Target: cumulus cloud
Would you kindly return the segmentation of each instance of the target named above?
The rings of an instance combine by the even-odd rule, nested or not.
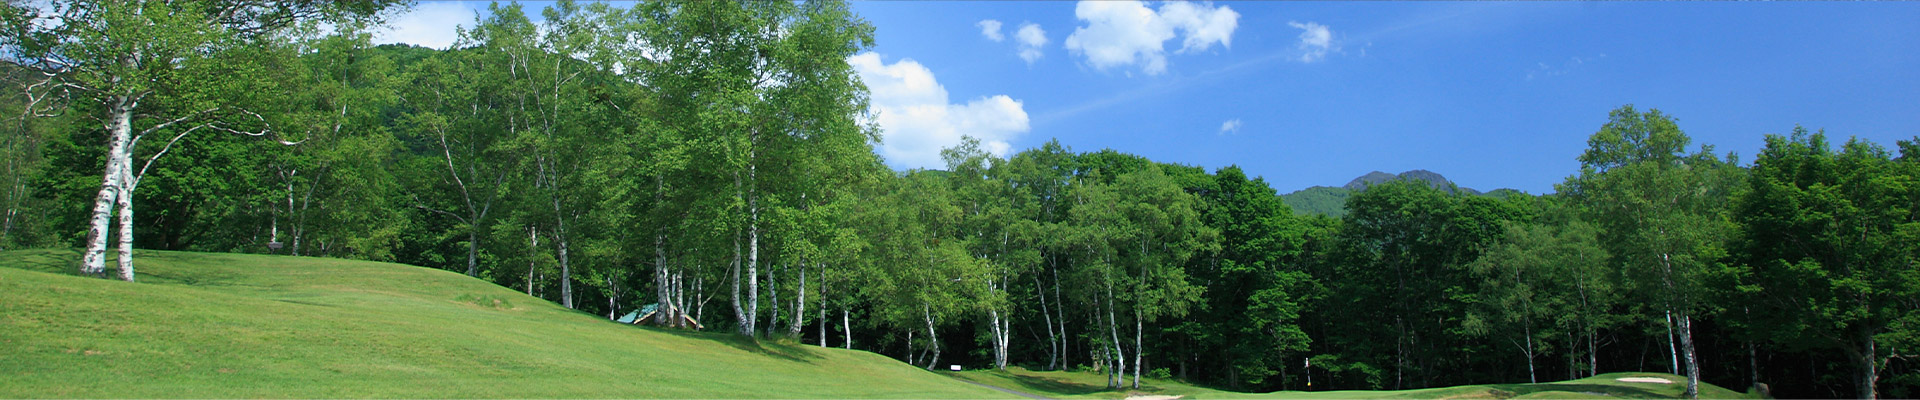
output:
[[[997,156],[1006,156],[1012,148],[1010,141],[1029,131],[1029,119],[1022,102],[1003,95],[985,96],[960,104],[949,103],[948,92],[938,83],[930,70],[912,59],[902,59],[890,64],[884,62],[878,53],[866,52],[847,58],[870,91],[871,112],[882,131],[881,155],[893,166],[905,168],[937,168],[945,166],[938,153],[941,149],[959,144],[963,136],[971,136],[980,140],[984,149]]]
[[[1042,47],[1049,42],[1045,31],[1036,24],[1028,22],[1023,24],[1016,32],[1015,36],[1019,46],[1019,56],[1029,64],[1034,62],[1043,57]]]
[[[379,43],[406,43],[438,49],[447,49],[458,39],[457,28],[461,23],[470,23],[475,17],[476,10],[470,6],[478,3],[456,1],[447,2],[422,2],[406,12],[390,19],[389,27],[375,35],[374,42]]]
[[[1099,69],[1136,65],[1149,75],[1162,74],[1166,68],[1164,42],[1177,37],[1184,37],[1179,53],[1204,51],[1216,44],[1230,48],[1231,36],[1237,28],[1238,14],[1226,6],[1214,6],[1210,3],[1174,2],[1163,3],[1157,11],[1138,1],[1108,1],[1082,0],[1076,6],[1075,17],[1086,23],[1066,38],[1064,44],[1069,50],[1085,57],[1088,63]]]
[[[1299,35],[1300,41],[1297,47],[1304,52],[1298,59],[1302,62],[1309,63],[1324,59],[1328,52],[1334,49],[1333,34],[1328,26],[1312,22],[1301,23],[1289,21],[1289,25],[1304,32]]]
[[[1222,123],[1218,133],[1223,135],[1228,134],[1234,134],[1239,132],[1243,124],[1241,120],[1237,118],[1229,120]]]
[[[1004,37],[1001,32],[1002,22],[995,20],[990,19],[980,21],[976,24],[981,30],[981,34],[986,38],[992,41],[997,42],[1003,41]]]

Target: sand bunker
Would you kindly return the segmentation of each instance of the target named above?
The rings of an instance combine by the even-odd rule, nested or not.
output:
[[[1643,383],[1648,383],[1669,384],[1673,382],[1669,379],[1653,377],[1630,377],[1626,378],[1619,378],[1615,380],[1622,382]]]

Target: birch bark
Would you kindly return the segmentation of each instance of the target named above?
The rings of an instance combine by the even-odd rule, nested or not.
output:
[[[104,275],[106,247],[112,218],[118,197],[122,191],[125,164],[130,163],[127,147],[131,140],[131,115],[137,101],[123,96],[113,98],[108,108],[109,151],[100,189],[97,193],[89,223],[86,249],[80,268],[80,274],[99,277]]]

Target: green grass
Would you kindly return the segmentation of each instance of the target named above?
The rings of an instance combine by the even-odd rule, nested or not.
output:
[[[69,271],[79,257],[73,250],[0,251],[0,398],[359,398],[363,397],[664,398],[1005,398],[1009,395],[926,372],[872,353],[746,340],[727,334],[662,330],[617,324],[456,273],[402,265],[317,258],[141,251],[139,284],[73,276]]]
[[[1106,390],[1100,374],[1022,370],[930,373],[872,353],[743,339],[731,334],[654,329],[617,324],[453,272],[394,264],[301,257],[142,251],[139,284],[73,276],[69,271],[79,255],[71,250],[0,251],[0,398],[483,398],[1009,398],[1008,394],[950,379],[955,378],[1056,398],[1121,398],[1131,394],[1181,395],[1191,399],[1262,398],[1444,398],[1677,398],[1685,379],[1665,374],[1623,373],[1556,383],[1485,385],[1400,391],[1234,393],[1164,380],[1146,380],[1141,391]],[[1754,397],[1703,383],[1703,398],[1748,398]],[[1628,376],[1663,376],[1679,384],[1624,383],[1613,379]]]
[[[1105,376],[1097,373],[1049,371],[1041,372],[1011,367],[1006,371],[981,370],[946,373],[958,378],[1047,397],[1075,399],[1115,399],[1144,394],[1179,395],[1186,399],[1532,399],[1610,399],[1679,398],[1685,387],[1685,377],[1653,373],[1614,373],[1576,380],[1536,384],[1512,384],[1478,385],[1395,391],[1338,391],[1251,393],[1238,393],[1195,386],[1169,380],[1143,379],[1141,390],[1105,390]],[[1700,389],[1702,398],[1758,398],[1755,394],[1736,392],[1702,382]],[[1655,377],[1666,378],[1676,383],[1666,384],[1620,382],[1615,379],[1626,377]]]

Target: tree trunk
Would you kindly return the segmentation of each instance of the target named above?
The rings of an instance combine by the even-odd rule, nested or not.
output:
[[[777,294],[777,287],[775,278],[776,266],[770,266],[767,272],[768,279],[767,286],[769,295],[770,315],[769,322],[765,331],[766,336],[771,337],[775,334],[781,307]]]
[[[753,327],[753,320],[743,308],[740,293],[741,280],[743,279],[741,272],[741,258],[738,233],[736,230],[734,237],[734,255],[731,270],[732,287],[731,292],[731,304],[736,317],[738,333],[744,336],[752,336],[754,332]]]
[[[795,308],[790,325],[789,330],[790,335],[799,340],[804,326],[803,319],[805,307],[806,291],[806,264],[804,258],[799,261],[799,272],[798,289],[796,293]]]
[[[574,309],[573,294],[571,287],[571,276],[569,256],[569,244],[565,222],[565,218],[562,212],[558,198],[558,184],[551,179],[558,179],[550,176],[549,186],[555,191],[552,201],[553,211],[555,212],[556,228],[554,232],[555,240],[557,242],[558,258],[562,273],[561,277],[563,304],[566,308]]]
[[[1134,360],[1133,365],[1133,389],[1140,389],[1140,376],[1143,369],[1143,347],[1142,343],[1143,319],[1139,308],[1135,307],[1136,336]]]
[[[108,131],[111,137],[108,142],[109,149],[100,188],[97,192],[89,222],[87,245],[80,268],[80,274],[104,278],[105,256],[110,226],[118,197],[122,191],[125,164],[130,163],[131,120],[135,101],[124,96],[115,96],[108,108]]]
[[[822,304],[818,305],[817,310],[817,330],[819,347],[824,348],[828,348],[827,327],[830,323],[826,320],[827,316],[825,288],[822,284],[819,300]]]
[[[1120,386],[1120,378],[1125,376],[1127,366],[1125,362],[1125,357],[1123,349],[1123,344],[1117,334],[1117,316],[1114,309],[1116,300],[1113,296],[1111,282],[1107,283],[1107,309],[1109,316],[1108,324],[1115,357],[1114,361],[1115,365],[1114,372],[1109,376],[1114,376],[1114,379],[1110,379],[1112,387],[1117,388]]]
[[[671,277],[670,303],[674,316],[670,325],[679,328],[686,328],[688,324],[687,304],[683,273],[670,271]]]
[[[1067,320],[1063,314],[1066,308],[1065,298],[1061,295],[1060,282],[1057,265],[1052,268],[1054,296],[1058,305],[1055,310],[1059,326],[1059,337],[1060,358],[1059,369],[1065,369],[1069,363],[1067,356],[1069,354],[1067,330],[1066,331]],[[1056,261],[1050,258],[1050,264]]]
[[[1538,384],[1535,365],[1535,356],[1530,323],[1523,325],[1523,332],[1526,336],[1526,341],[1525,352],[1529,374],[1530,383]]]
[[[931,372],[937,364],[941,350],[937,335],[934,322],[930,312],[930,305],[923,302],[923,315],[927,324],[929,341],[930,347],[932,354],[928,359],[927,369]]]
[[[757,270],[759,255],[759,233],[758,221],[759,211],[757,203],[757,171],[754,165],[754,150],[750,147],[748,157],[748,170],[747,201],[749,214],[748,235],[748,247],[747,276],[757,278],[749,280],[749,294],[747,314],[748,328],[746,332],[751,335],[755,332],[753,325],[756,321],[759,302],[759,296],[757,276]]]
[[[119,256],[117,262],[120,273],[120,279],[129,282],[135,282],[135,273],[133,263],[133,246],[134,208],[132,194],[138,183],[132,174],[131,169],[132,163],[130,159],[121,161],[122,185],[117,200],[119,208],[119,221],[118,240]]]
[[[1692,334],[1690,316],[1683,311],[1678,317],[1682,350],[1686,361],[1686,374],[1688,379],[1687,386],[1684,396],[1691,399],[1698,399],[1699,369],[1698,360]]]
[[[847,307],[843,307],[842,318],[843,325],[844,347],[842,348],[850,350],[852,341],[850,326],[850,312]]]
[[[1671,363],[1670,368],[1670,373],[1680,375],[1679,352],[1676,345],[1674,326],[1675,322],[1671,310],[1665,312],[1666,318],[1667,339],[1669,339],[1670,359]]]
[[[537,234],[537,227],[529,226],[529,251],[528,255],[529,267],[526,280],[526,293],[530,296],[534,296],[534,291],[535,273],[537,269],[537,264],[534,256],[538,249]]]
[[[1054,370],[1058,369],[1057,365],[1060,348],[1059,350],[1057,346],[1051,311],[1046,300],[1045,289],[1038,274],[1034,274],[1032,278],[1035,284],[1036,293],[1042,310],[1043,320],[1043,325],[1048,335],[1048,347],[1049,363],[1047,367],[1048,370]]]
[[[1597,341],[1597,330],[1589,328],[1587,335],[1589,377],[1597,375],[1597,346],[1595,342]]]
[[[1877,347],[1870,330],[1857,328],[1858,336],[1855,340],[1859,340],[1858,348],[1849,348],[1847,352],[1852,361],[1856,363],[1859,368],[1856,374],[1856,390],[1860,399],[1877,399],[1878,362]]]
[[[656,323],[662,326],[670,326],[679,320],[673,315],[676,307],[673,301],[672,280],[666,265],[666,258],[664,252],[664,228],[656,229],[654,244],[655,262],[655,278],[657,287]]]
[[[471,277],[477,277],[477,233],[478,227],[473,224],[469,224],[469,242],[467,256],[467,269],[466,274]]]

